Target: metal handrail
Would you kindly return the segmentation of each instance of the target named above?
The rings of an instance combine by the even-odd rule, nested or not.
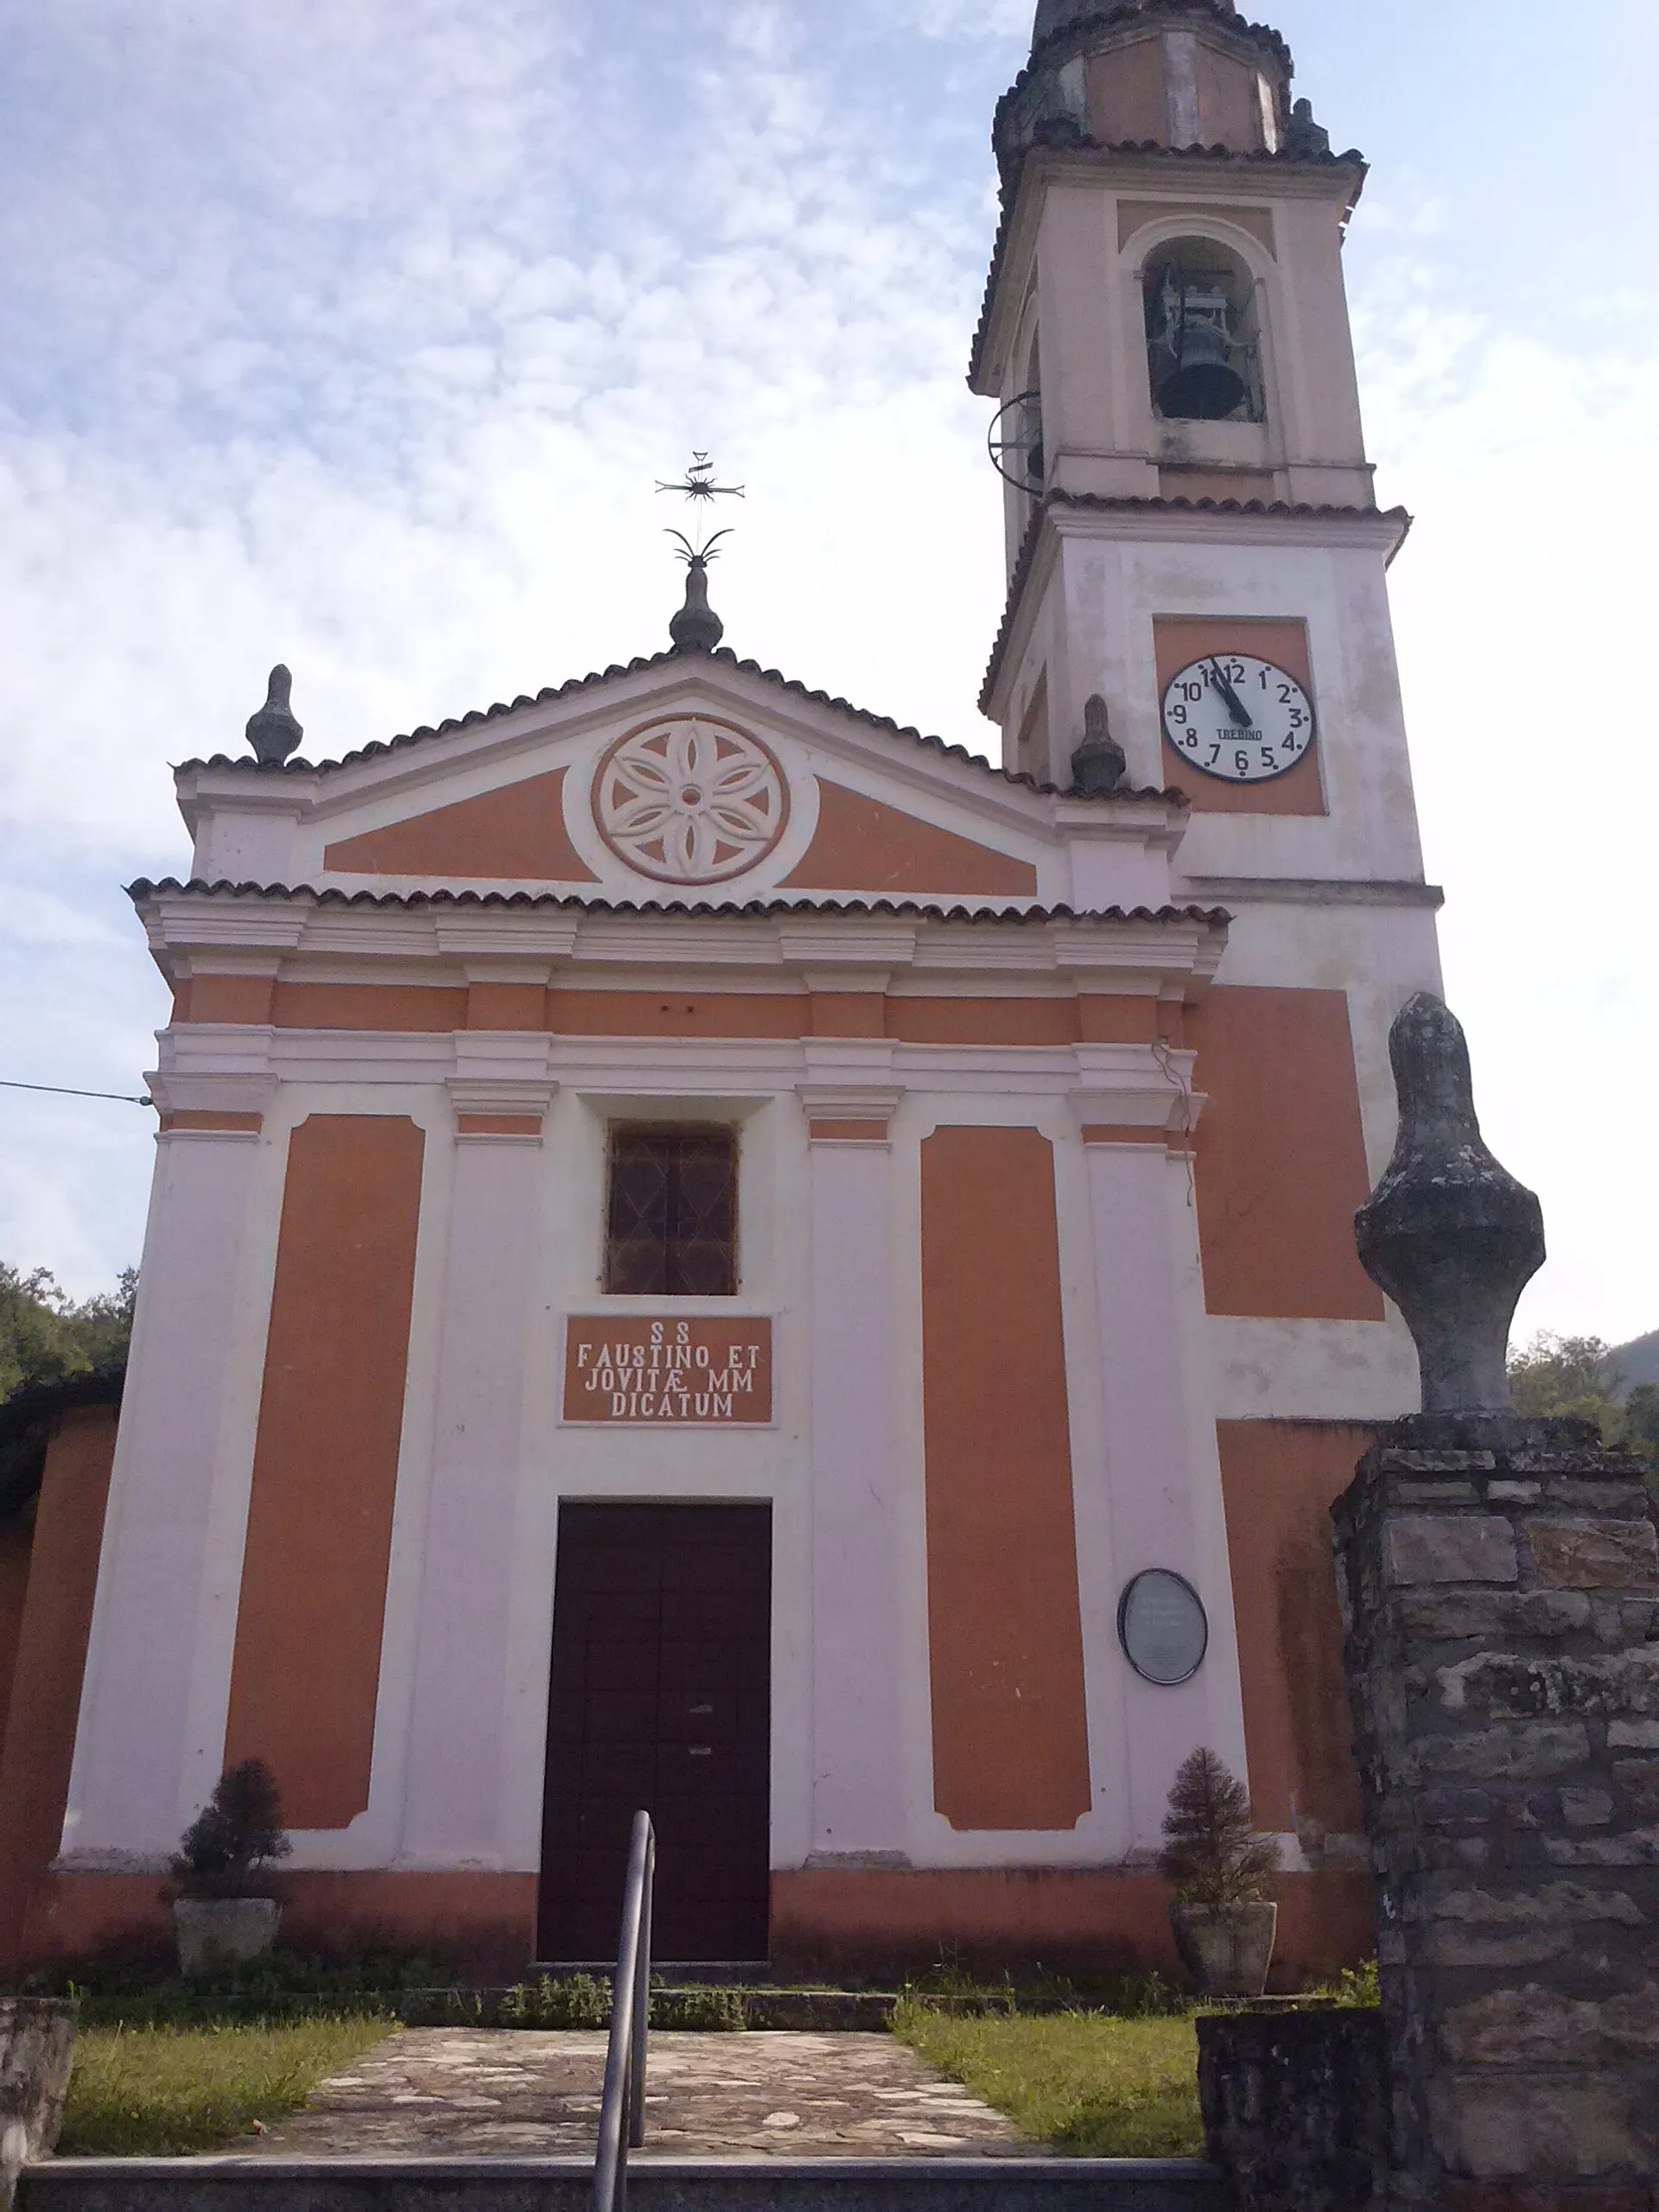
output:
[[[652,1897],[656,1846],[650,1815],[642,1810],[634,1816],[624,1899],[599,2128],[593,2199],[594,2212],[625,2212],[628,2148],[640,2146],[644,2141],[646,2044],[648,2025]]]

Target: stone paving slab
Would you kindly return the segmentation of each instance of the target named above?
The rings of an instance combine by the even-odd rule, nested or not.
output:
[[[660,2033],[648,2045],[645,2147],[633,2159],[760,2156],[781,2159],[1007,2157],[1026,2150],[1005,2117],[925,2066],[906,2046],[877,2033]],[[531,2158],[594,2152],[607,2040],[603,2032],[414,2029],[396,2033],[313,2091],[305,2108],[249,2145],[251,2155],[270,2158]]]

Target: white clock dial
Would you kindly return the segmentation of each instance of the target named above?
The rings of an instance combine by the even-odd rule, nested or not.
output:
[[[1266,781],[1283,774],[1305,756],[1316,734],[1313,705],[1300,682],[1278,665],[1248,655],[1222,652],[1193,662],[1174,675],[1163,693],[1162,723],[1166,740],[1178,754],[1205,773],[1236,785]]]

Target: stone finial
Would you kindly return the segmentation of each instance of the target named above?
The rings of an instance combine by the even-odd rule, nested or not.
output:
[[[1355,1222],[1359,1259],[1373,1280],[1400,1306],[1417,1347],[1424,1412],[1507,1411],[1512,1404],[1505,1370],[1509,1329],[1520,1294],[1546,1258],[1541,1203],[1497,1162],[1482,1140],[1473,1102],[1469,1055],[1462,1027],[1440,998],[1420,993],[1403,1007],[1390,1032],[1389,1047],[1400,1107],[1399,1135],[1389,1168]]]
[[[1294,102],[1285,142],[1285,151],[1294,158],[1306,160],[1331,154],[1332,143],[1329,131],[1315,121],[1311,99],[1300,97]]]
[[[707,553],[688,553],[685,601],[671,620],[670,633],[675,651],[712,652],[724,635],[724,624],[709,606],[708,595]]]
[[[1073,795],[1088,798],[1109,797],[1119,788],[1128,770],[1124,750],[1110,735],[1107,702],[1099,694],[1090,696],[1084,706],[1084,739],[1071,755]]]
[[[245,734],[261,765],[280,765],[298,748],[303,735],[302,728],[292,714],[290,706],[291,675],[286,665],[278,664],[270,671],[266,700],[263,707],[251,716],[245,726]]]

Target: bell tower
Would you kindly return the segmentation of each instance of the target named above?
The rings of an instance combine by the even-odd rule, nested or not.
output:
[[[1130,785],[1179,787],[1194,810],[1182,857],[1192,875],[1421,878],[1383,575],[1409,524],[1404,513],[1378,510],[1365,450],[1342,269],[1342,243],[1367,172],[1357,153],[1334,154],[1306,99],[1292,99],[1293,57],[1276,31],[1243,21],[1226,0],[1039,0],[1030,62],[999,105],[994,130],[1003,213],[969,381],[998,406],[991,447],[1004,479],[1009,601],[981,702],[1003,729],[1003,766],[1065,790],[1093,787],[1072,766],[1102,701]]]

